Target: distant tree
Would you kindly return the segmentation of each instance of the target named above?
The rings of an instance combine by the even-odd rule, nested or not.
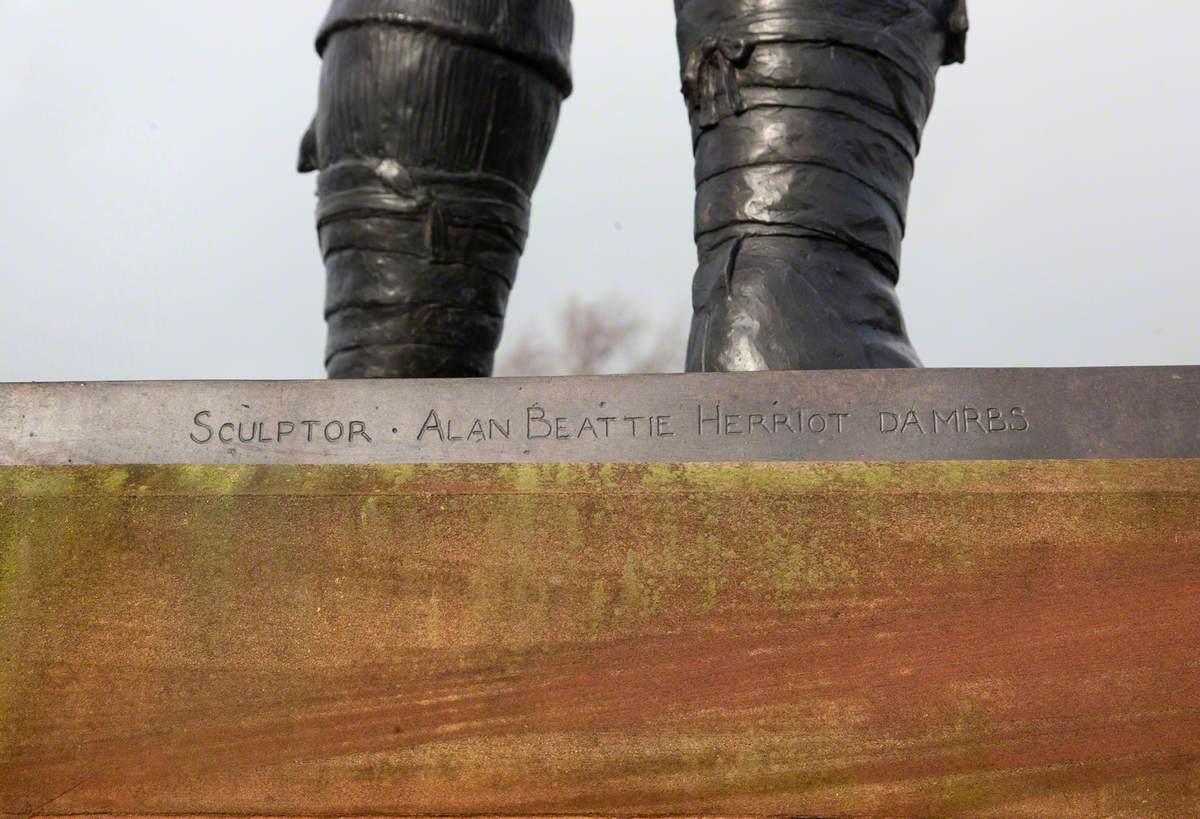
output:
[[[623,298],[612,296],[589,302],[572,297],[558,312],[551,332],[542,332],[540,328],[527,329],[501,357],[496,368],[496,375],[577,375],[611,373],[645,373],[679,371],[682,365],[684,332],[678,327],[669,325],[656,328],[646,316]]]

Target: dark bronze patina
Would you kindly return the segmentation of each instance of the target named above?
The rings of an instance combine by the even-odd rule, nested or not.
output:
[[[941,64],[963,60],[967,23],[964,0],[676,0],[683,89],[690,113],[696,162],[696,236],[700,261],[693,285],[694,315],[687,359],[689,371],[908,367],[921,363],[908,340],[895,292],[910,183],[921,135],[933,101],[935,73]]]
[[[909,188],[939,66],[965,58],[966,0],[676,0],[682,78],[696,153],[696,236],[700,262],[694,282],[694,316],[686,366],[693,371],[910,367],[921,363],[907,338],[895,292]],[[572,16],[569,0],[336,0],[317,40],[324,62],[318,113],[301,149],[301,170],[320,170],[318,228],[327,268],[328,370],[330,377],[482,376],[490,373],[529,220],[529,202],[550,145],[561,102],[571,91],[569,64]]]
[[[528,230],[530,202],[554,132],[562,99],[570,93],[569,50],[574,17],[568,0],[335,0],[316,41],[323,63],[318,112],[301,148],[300,170],[320,170],[318,228],[327,270],[326,315],[329,327],[326,363],[330,377],[487,376],[491,371],[507,302]]]

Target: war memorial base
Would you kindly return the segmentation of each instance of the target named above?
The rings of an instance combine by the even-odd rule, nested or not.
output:
[[[811,373],[431,382],[0,385],[0,815],[370,816],[754,816],[777,815],[1187,816],[1200,812],[1200,367],[1143,369]]]

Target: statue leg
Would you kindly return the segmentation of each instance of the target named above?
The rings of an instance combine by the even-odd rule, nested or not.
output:
[[[570,93],[569,54],[573,18],[569,0],[335,0],[317,40],[323,63],[317,116],[301,148],[300,170],[319,170],[318,233],[327,271],[327,370],[330,378],[490,376],[508,298],[527,233],[532,194],[550,146],[562,100]]]
[[[694,315],[687,360],[689,371],[714,371],[906,367],[921,365],[908,339],[895,292],[908,195],[921,134],[932,104],[938,66],[962,60],[967,26],[965,0],[676,0],[684,92],[692,125],[696,170],[696,234],[700,263],[694,282]]]

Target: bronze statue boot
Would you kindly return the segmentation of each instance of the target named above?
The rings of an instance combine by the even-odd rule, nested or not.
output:
[[[570,92],[569,53],[573,21],[569,0],[335,0],[316,42],[323,61],[318,112],[301,148],[300,170],[319,170],[318,232],[327,270],[327,370],[330,378],[490,376],[507,303],[528,230],[531,195],[538,181],[556,126],[561,103]]]
[[[937,68],[963,59],[967,24],[965,0],[676,0],[683,86],[691,120],[696,170],[696,236],[700,261],[693,285],[694,313],[687,360],[689,371],[717,371],[910,367],[921,366],[905,330],[895,291],[909,190],[921,135],[932,105]]]

